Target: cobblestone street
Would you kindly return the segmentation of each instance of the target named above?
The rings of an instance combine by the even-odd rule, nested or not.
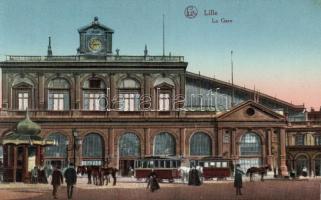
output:
[[[288,200],[320,200],[320,180],[306,180],[294,181],[268,180],[264,182],[244,182],[243,196],[236,196],[233,186],[233,182],[217,182],[213,181],[204,183],[202,186],[191,186],[179,184],[160,183],[161,189],[153,193],[146,189],[146,183],[122,182],[118,183],[117,186],[99,186],[87,185],[84,179],[81,179],[77,185],[74,192],[74,199],[85,200],[97,200],[102,199],[125,200],[147,199],[148,200],[202,200],[209,199],[228,200],[232,199],[255,200],[259,199]],[[40,184],[34,185],[17,183],[19,184],[0,184],[0,199],[12,200],[17,199],[31,199],[38,200],[53,199],[51,195],[51,186],[49,185]],[[59,190],[58,199],[66,199],[66,185],[63,185]]]

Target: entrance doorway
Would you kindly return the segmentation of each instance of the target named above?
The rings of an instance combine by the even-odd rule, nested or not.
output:
[[[119,163],[120,174],[123,176],[131,176],[135,174],[133,174],[134,170],[134,160],[120,160]]]

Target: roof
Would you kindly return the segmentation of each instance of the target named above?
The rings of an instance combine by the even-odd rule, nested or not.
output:
[[[78,32],[85,32],[89,29],[93,27],[94,28],[99,28],[105,30],[105,31],[110,33],[114,33],[114,30],[104,25],[99,23],[98,18],[99,17],[95,17],[93,22],[78,29]]]
[[[257,91],[243,87],[234,84],[232,85],[231,83],[216,79],[205,76],[191,72],[186,72],[186,76],[188,79],[188,77],[196,79],[202,79],[216,83],[216,84],[224,86],[229,88],[233,88],[239,91],[241,91],[247,93],[253,94],[257,93]],[[295,105],[293,104],[269,95],[263,93],[259,93],[261,99],[262,97],[271,101],[273,101],[288,107],[295,110],[303,110],[305,109],[304,105]]]

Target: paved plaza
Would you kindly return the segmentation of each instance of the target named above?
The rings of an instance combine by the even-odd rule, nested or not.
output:
[[[233,199],[248,200],[262,200],[266,199],[277,200],[320,200],[320,180],[314,179],[290,181],[292,180],[267,180],[263,182],[244,182],[243,196],[236,196],[232,181],[207,181],[201,186],[190,186],[178,183],[160,183],[161,189],[153,193],[146,189],[146,184],[142,182],[135,182],[123,179],[115,186],[110,185],[106,186],[101,186],[87,185],[84,178],[80,178],[74,193],[73,199],[78,200],[97,200],[101,199],[124,200],[134,200],[138,199],[157,200],[204,200],[208,199],[227,200]],[[51,195],[51,185],[41,184],[33,185],[20,183],[12,184],[0,184],[0,199],[5,200],[31,199],[38,200],[42,200],[53,199]],[[58,199],[66,199],[66,185],[64,184],[59,190]]]

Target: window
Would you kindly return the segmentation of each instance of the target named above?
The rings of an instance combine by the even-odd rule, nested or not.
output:
[[[190,155],[206,156],[211,155],[211,146],[212,144],[211,139],[206,133],[198,132],[200,133],[196,133],[191,137],[190,146]]]
[[[302,134],[297,134],[295,137],[295,144],[298,145],[304,145],[304,135]]]
[[[27,92],[18,92],[18,109],[21,110],[26,110],[26,109],[28,106],[29,93]]]
[[[261,151],[262,147],[261,146],[261,142],[259,136],[254,133],[250,132],[245,134],[244,134],[241,139],[240,146],[240,153],[241,159],[240,157],[239,163],[241,166],[242,170],[246,171],[248,168],[253,167],[258,167],[262,164]]]
[[[119,93],[120,109],[120,110],[125,111],[136,111],[140,110],[140,95],[137,93],[121,93],[120,95]]]
[[[321,145],[321,135],[315,135],[315,145]]]
[[[108,97],[106,93],[107,89],[105,83],[101,80],[97,78],[93,77],[85,81],[83,85],[83,109],[86,110],[106,110],[108,101]]]
[[[93,133],[89,133],[91,134],[86,135],[84,139],[83,144],[82,153],[83,157],[88,158],[102,158],[103,154],[103,146],[102,139],[99,134]]]
[[[67,137],[59,133],[52,133],[54,134],[50,134],[48,137],[49,140],[54,140],[57,144],[57,146],[49,146],[45,148],[45,156],[48,157],[54,157],[65,158],[66,156],[67,141]]]
[[[56,79],[51,80],[48,85],[48,90],[49,88],[48,95],[48,109],[51,110],[69,110],[70,101],[69,100],[69,83],[64,79],[60,78],[56,78]]]
[[[162,111],[166,111],[170,110],[170,94],[168,93],[162,93],[162,91],[159,95],[159,110]]]
[[[123,80],[118,84],[119,92],[119,97],[118,95],[119,101],[119,109],[123,111],[136,111],[140,110],[140,84],[136,80],[129,78],[127,78]]]
[[[119,148],[120,156],[139,156],[140,154],[140,145],[139,138],[133,133],[127,133],[121,136],[119,144]]]
[[[251,156],[254,155],[260,155],[261,153],[261,146],[259,136],[254,133],[247,133],[242,137],[240,145],[240,149],[241,155]]]
[[[155,136],[154,143],[154,155],[165,155],[163,156],[175,155],[176,153],[175,154],[176,145],[174,137],[170,134],[165,132],[163,133],[161,133]]]

